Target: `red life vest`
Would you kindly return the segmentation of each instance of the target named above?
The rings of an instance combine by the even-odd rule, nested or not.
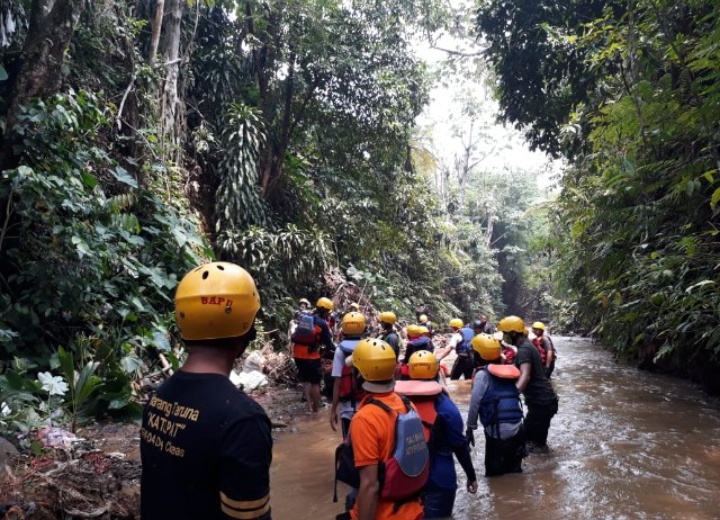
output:
[[[350,401],[354,403],[362,400],[366,394],[358,384],[354,372],[352,368],[343,363],[343,368],[341,373],[339,394],[340,400],[345,402]],[[353,352],[355,347],[361,340],[359,339],[344,339],[337,347],[342,351],[345,360]]]
[[[437,396],[414,396],[410,399],[415,406],[423,424],[423,428],[426,442],[430,445],[432,436],[432,431],[437,419],[437,412],[435,407]]]
[[[536,337],[536,338],[532,340],[532,343],[540,354],[543,366],[545,365],[547,357],[547,353],[542,345],[539,337]]]
[[[432,431],[437,419],[436,403],[438,398],[444,391],[443,387],[435,381],[419,380],[411,380],[397,381],[394,390],[399,394],[408,397],[415,407],[423,423],[425,438],[427,443],[430,444],[432,436]]]
[[[505,364],[509,365],[514,364],[514,361],[516,357],[516,353],[514,349],[508,347],[504,347],[503,346],[502,351],[505,356]]]

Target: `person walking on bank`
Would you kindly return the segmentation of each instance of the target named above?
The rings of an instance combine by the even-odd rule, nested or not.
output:
[[[351,442],[355,468],[359,471],[359,485],[357,499],[349,515],[341,515],[337,518],[351,518],[355,520],[421,520],[424,514],[419,494],[426,482],[429,470],[428,451],[422,431],[422,424],[410,402],[394,392],[396,359],[393,349],[386,343],[378,339],[365,339],[356,346],[351,358],[351,362],[368,395],[351,421],[349,437]],[[387,467],[391,460],[401,467],[412,466],[425,468],[419,474],[409,478],[401,471],[387,473],[381,482],[380,466]],[[404,450],[396,452],[397,438],[403,430]]]
[[[518,390],[523,393],[527,410],[527,414],[525,418],[525,426],[528,450],[532,453],[544,453],[548,451],[547,440],[549,428],[552,418],[558,411],[558,398],[550,382],[546,376],[540,354],[527,337],[524,323],[522,319],[516,316],[509,316],[499,321],[498,328],[503,334],[504,341],[517,347],[517,352],[515,363],[521,373],[517,383]]]
[[[416,407],[425,427],[426,438],[430,452],[430,472],[428,481],[423,492],[424,519],[439,518],[452,516],[457,489],[457,477],[453,457],[453,453],[467,475],[467,490],[471,493],[477,493],[477,479],[468,448],[468,442],[463,432],[463,420],[456,405],[438,382],[439,362],[432,352],[420,351],[412,355],[408,363],[410,380],[398,381],[395,388],[396,392],[409,398]]]
[[[262,407],[233,385],[228,378],[237,357],[241,356],[256,335],[254,321],[261,304],[253,277],[239,266],[224,262],[213,262],[192,270],[179,283],[175,297],[175,316],[182,337],[188,349],[188,357],[182,367],[161,386],[145,407],[140,435],[142,468],[141,485],[141,515],[144,520],[166,520],[229,519],[270,520],[269,472],[272,456],[271,424]]]
[[[525,432],[523,428],[523,411],[516,383],[521,374],[518,368],[513,365],[503,364],[501,343],[489,334],[478,334],[472,341],[473,348],[487,364],[476,373],[468,412],[466,436],[474,446],[474,431],[478,428],[478,418],[485,429],[485,475],[489,477],[510,473],[522,473],[522,460],[526,455]]]
[[[291,338],[295,331],[298,323],[299,317],[303,314],[307,314],[311,312],[310,306],[310,302],[305,298],[301,298],[299,301],[299,308],[294,312],[293,317],[290,321],[288,327],[288,338]]]
[[[317,301],[314,313],[301,315],[295,332],[292,337],[294,359],[298,372],[298,379],[302,383],[309,412],[317,412],[320,407],[320,384],[324,375],[321,347],[325,349],[326,355],[331,356],[335,349],[327,319],[334,308],[332,301],[324,296]]]

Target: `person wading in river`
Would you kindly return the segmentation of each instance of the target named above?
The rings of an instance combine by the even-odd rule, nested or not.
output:
[[[438,355],[438,361],[440,361],[448,355],[453,349],[457,352],[457,356],[451,370],[450,377],[453,380],[459,380],[462,375],[467,380],[472,379],[474,367],[472,352],[471,341],[476,334],[470,326],[463,326],[463,321],[459,319],[454,319],[450,321],[453,334],[447,346],[443,352]]]
[[[429,331],[425,326],[412,325],[407,326],[407,332],[408,340],[402,362],[401,363],[401,379],[408,379],[409,377],[408,361],[414,353],[421,350],[425,350],[430,352],[434,352],[434,346],[429,336]]]
[[[550,382],[546,376],[540,354],[528,338],[523,320],[516,316],[509,316],[499,321],[498,328],[503,334],[504,341],[518,348],[515,363],[521,373],[517,383],[517,388],[523,393],[528,411],[525,420],[528,450],[533,453],[537,452],[544,453],[548,451],[547,440],[548,432],[552,418],[558,412],[558,398]]]
[[[474,380],[468,414],[466,436],[474,447],[474,431],[478,426],[478,418],[484,427],[485,439],[485,475],[489,477],[510,473],[522,473],[522,459],[526,456],[525,433],[523,426],[523,412],[516,383],[521,373],[516,366],[503,364],[501,345],[498,340],[488,334],[479,334],[472,339],[472,347],[487,364],[477,372]]]
[[[399,359],[401,348],[400,336],[395,330],[395,326],[397,322],[397,318],[394,312],[381,312],[378,316],[378,320],[383,330],[378,338],[388,343],[393,349],[396,355],[396,359]]]
[[[429,464],[427,448],[422,431],[422,425],[411,403],[394,392],[396,359],[393,349],[384,341],[377,339],[365,339],[357,345],[350,359],[364,390],[369,394],[362,402],[350,425],[349,439],[351,440],[355,467],[359,474],[359,485],[356,503],[349,514],[341,515],[336,518],[351,518],[355,520],[420,520],[424,515],[419,493],[427,480]],[[413,465],[420,458],[425,469],[415,477],[409,479],[400,471],[386,471],[383,481],[380,471],[387,467],[396,452],[400,431],[399,422],[406,414],[409,420],[413,414],[418,433],[403,439],[406,449],[402,450],[408,460],[404,462]],[[398,467],[404,467],[402,461]],[[404,496],[403,490],[409,490]]]
[[[534,322],[531,327],[532,331],[536,337],[533,341],[534,346],[538,349],[545,369],[545,373],[548,378],[550,378],[554,370],[556,358],[556,352],[551,338],[546,333],[546,326],[541,322]]]
[[[224,262],[214,262],[194,269],[182,279],[175,294],[175,315],[183,339],[188,349],[188,357],[183,366],[162,385],[146,405],[140,435],[142,468],[141,487],[141,515],[144,520],[168,520],[227,519],[270,520],[269,472],[272,456],[272,442],[270,421],[261,406],[235,387],[228,378],[235,361],[255,337],[254,319],[260,307],[260,300],[253,278],[239,266]]]
[[[477,478],[467,446],[467,440],[463,433],[463,420],[456,405],[438,382],[439,362],[432,352],[420,351],[412,355],[408,363],[410,380],[396,382],[396,392],[409,398],[416,407],[425,427],[426,438],[430,452],[430,472],[428,481],[423,491],[424,518],[440,518],[452,515],[457,489],[457,477],[453,457],[453,453],[467,475],[467,490],[471,493],[477,492]]]
[[[342,332],[343,338],[335,352],[332,367],[333,388],[332,397],[332,404],[330,412],[330,424],[333,431],[337,430],[338,416],[338,409],[343,438],[348,434],[350,422],[365,394],[356,379],[351,367],[346,365],[346,359],[352,354],[366,330],[366,320],[364,315],[358,312],[348,312],[342,319]]]

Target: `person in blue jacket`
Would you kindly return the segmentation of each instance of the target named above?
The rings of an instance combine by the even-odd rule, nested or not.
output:
[[[433,353],[423,350],[413,354],[408,361],[410,380],[397,381],[395,388],[396,392],[409,398],[415,406],[426,428],[426,436],[430,453],[430,472],[428,481],[423,491],[424,519],[447,517],[452,515],[457,488],[457,476],[453,458],[454,454],[467,476],[466,489],[471,493],[477,493],[477,480],[468,449],[468,443],[463,431],[463,420],[456,405],[437,381],[439,368],[439,363]]]

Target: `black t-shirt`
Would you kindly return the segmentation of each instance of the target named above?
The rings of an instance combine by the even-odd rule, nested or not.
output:
[[[261,406],[236,388],[227,377],[217,374],[195,374],[179,371],[161,386],[145,407],[141,432],[142,479],[141,484],[141,511],[143,520],[194,520],[240,518],[270,520],[269,487],[269,471],[272,455],[272,440],[269,420]]]
[[[531,363],[531,372],[530,379],[523,393],[526,403],[531,404],[547,404],[557,400],[557,396],[550,382],[545,375],[545,371],[540,354],[531,342],[525,338],[519,343],[515,363],[519,369],[522,364]]]

